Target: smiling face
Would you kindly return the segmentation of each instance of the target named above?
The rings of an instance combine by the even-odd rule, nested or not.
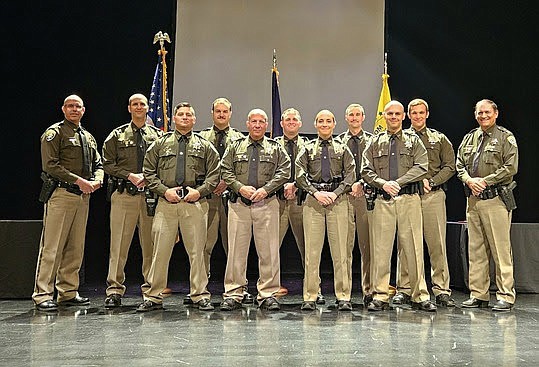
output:
[[[336,124],[335,118],[332,112],[328,110],[322,110],[316,115],[315,122],[315,127],[317,130],[319,137],[325,140],[329,139],[332,135]]]
[[[476,103],[475,113],[475,117],[480,126],[483,131],[485,131],[496,123],[496,120],[498,116],[498,112],[497,107],[492,101],[487,100],[483,100]]]
[[[283,129],[283,133],[287,138],[292,139],[299,134],[299,130],[302,125],[301,117],[298,111],[294,109],[289,109],[284,112],[280,123]]]
[[[75,124],[75,125],[79,125],[81,119],[84,114],[85,110],[82,99],[76,95],[69,95],[64,101],[64,103],[61,109],[64,114],[65,119]]]
[[[386,120],[387,124],[387,128],[388,132],[392,133],[392,134],[397,132],[402,129],[402,123],[405,117],[404,106],[400,102],[396,101],[391,101],[387,103],[384,109],[384,116]]]
[[[351,132],[357,133],[362,130],[362,124],[365,119],[365,115],[363,109],[358,105],[350,105],[347,109],[345,113],[345,119],[348,124],[348,127]]]
[[[263,110],[259,109],[255,109],[250,111],[248,115],[248,119],[246,122],[247,128],[249,132],[251,139],[257,141],[263,138],[266,131],[268,125],[267,118],[267,114]]]
[[[412,127],[417,131],[422,130],[426,125],[426,121],[429,115],[429,112],[425,104],[418,104],[409,107],[408,112],[408,117],[410,118]]]
[[[148,103],[147,99],[144,95],[140,94],[136,94],[131,96],[129,100],[128,110],[131,115],[133,122],[142,121],[146,121],[146,117],[148,110]]]

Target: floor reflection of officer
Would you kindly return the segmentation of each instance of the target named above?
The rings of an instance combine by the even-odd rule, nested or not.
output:
[[[373,288],[373,300],[368,306],[368,311],[380,311],[389,308],[389,282],[392,250],[396,231],[398,232],[398,246],[404,252],[407,260],[411,287],[412,308],[427,311],[436,311],[436,307],[430,300],[424,277],[423,244],[423,235],[420,192],[420,182],[428,170],[428,156],[425,148],[416,134],[401,130],[405,115],[403,105],[397,101],[391,101],[384,107],[384,116],[387,122],[387,130],[373,137],[364,152],[361,175],[368,185],[375,187],[378,196],[375,202],[370,229],[371,251],[371,272]]]
[[[322,251],[326,230],[334,269],[334,289],[339,310],[346,311],[352,310],[351,297],[351,264],[348,258],[349,253],[348,244],[349,217],[348,200],[346,194],[355,180],[355,168],[354,157],[346,145],[339,140],[332,137],[336,122],[333,113],[327,110],[321,110],[317,115],[314,123],[319,136],[307,143],[301,151],[296,161],[296,179],[298,186],[309,194],[306,199],[303,210],[304,231],[306,248],[305,259],[305,269],[302,310],[316,310],[316,301],[320,283],[319,272]]]
[[[125,292],[125,267],[135,228],[138,228],[139,239],[142,251],[142,272],[144,283],[141,287],[143,292],[148,289],[147,278],[152,259],[153,248],[151,230],[153,217],[148,215],[146,205],[145,181],[142,171],[144,156],[147,149],[162,133],[160,129],[146,124],[148,105],[147,98],[141,94],[134,94],[129,98],[128,110],[131,115],[131,122],[123,125],[113,130],[106,139],[103,148],[103,166],[105,171],[109,176],[107,194],[111,192],[110,230],[111,234],[109,262],[105,307],[109,308],[121,306],[121,299]]]
[[[359,104],[350,104],[345,111],[345,119],[348,124],[348,129],[345,133],[340,134],[338,138],[349,147],[354,157],[356,172],[356,181],[352,186],[352,191],[348,194],[349,206],[349,236],[348,238],[350,267],[352,265],[353,255],[352,255],[357,233],[359,247],[361,258],[361,285],[363,297],[363,301],[365,308],[372,300],[371,282],[370,271],[370,259],[369,226],[367,205],[364,193],[364,183],[360,176],[360,172],[362,160],[362,154],[372,134],[363,130],[362,125],[365,118],[365,112],[363,107]]]
[[[259,278],[257,282],[258,295],[257,300],[260,308],[270,310],[279,310],[280,306],[275,297],[280,288],[279,227],[279,205],[275,193],[290,178],[290,160],[286,152],[278,143],[264,135],[268,125],[266,112],[259,109],[252,109],[248,115],[247,125],[249,136],[234,142],[228,147],[222,159],[221,176],[232,191],[229,205],[228,228],[228,238],[229,248],[224,282],[225,290],[220,308],[226,312],[241,307],[244,289],[247,284],[246,272],[248,253],[252,235],[253,234],[259,261]]]
[[[159,196],[152,228],[154,248],[148,279],[150,287],[143,295],[145,301],[138,306],[137,311],[144,312],[162,308],[162,291],[166,287],[170,260],[179,228],[189,258],[190,268],[190,296],[194,306],[201,310],[213,310],[207,288],[208,279],[204,263],[204,247],[207,236],[207,222],[208,204],[205,197],[213,191],[219,181],[219,155],[211,143],[192,130],[196,120],[195,112],[189,103],[182,102],[174,108],[175,131],[168,133],[153,143],[146,153],[143,169],[149,188]]]
[[[446,229],[447,219],[445,202],[446,198],[447,181],[455,174],[455,156],[452,144],[444,134],[426,126],[426,122],[429,115],[428,103],[422,99],[414,99],[408,105],[408,116],[411,122],[410,132],[418,135],[427,150],[429,162],[428,175],[422,180],[424,191],[420,196],[423,219],[424,240],[427,244],[431,266],[432,290],[435,296],[436,305],[446,307],[455,307],[455,301],[451,298],[450,279],[446,247]],[[410,297],[410,284],[406,259],[401,258],[405,254],[400,251],[397,269],[397,286],[399,290],[392,300],[393,304],[409,303]]]
[[[70,95],[65,99],[61,109],[64,114],[63,121],[51,125],[41,137],[41,156],[44,184],[40,199],[44,204],[43,228],[37,264],[34,291],[32,297],[37,309],[43,311],[55,311],[60,305],[89,305],[89,299],[78,294],[79,272],[83,258],[90,194],[101,187],[104,175],[101,160],[95,139],[81,124],[85,109],[82,99],[76,95]],[[58,304],[54,299],[55,287],[58,294]]]
[[[468,198],[466,214],[468,226],[469,280],[470,298],[462,303],[462,307],[472,308],[488,306],[490,295],[489,259],[491,255],[496,265],[497,300],[493,306],[493,311],[508,311],[512,309],[516,298],[516,293],[514,288],[513,261],[510,236],[512,210],[516,208],[512,192],[513,178],[518,169],[518,147],[514,136],[509,130],[496,124],[498,113],[497,105],[493,101],[485,99],[478,102],[475,107],[475,117],[479,126],[465,136],[458,150],[457,159],[457,176],[465,185],[465,192]]]
[[[304,269],[305,247],[302,212],[303,208],[301,196],[303,195],[302,189],[299,192],[295,181],[295,161],[300,149],[304,146],[308,139],[300,136],[299,131],[302,125],[301,115],[295,108],[289,108],[282,113],[280,125],[283,129],[283,135],[276,138],[275,139],[287,152],[291,160],[291,176],[287,183],[276,193],[279,200],[280,225],[279,236],[279,240],[281,247],[286,234],[289,228],[290,228],[295,239],[302,263]],[[320,293],[317,300],[322,303],[326,302]],[[287,290],[281,286],[280,292],[286,294]]]

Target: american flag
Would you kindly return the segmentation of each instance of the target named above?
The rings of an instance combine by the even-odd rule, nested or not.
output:
[[[170,111],[166,78],[166,65],[164,71],[163,69],[164,58],[159,57],[154,76],[150,95],[148,116],[154,125],[164,131],[170,131],[170,125],[169,121]]]

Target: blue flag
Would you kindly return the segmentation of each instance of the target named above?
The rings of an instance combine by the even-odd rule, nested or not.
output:
[[[164,57],[159,56],[159,59],[155,71],[150,95],[148,116],[154,125],[164,131],[170,131],[170,126],[169,119],[170,113],[166,75],[166,66]]]
[[[281,116],[281,106],[279,89],[278,80],[278,72],[276,66],[272,70],[272,118],[271,137],[274,138],[283,135],[283,130],[280,124]]]

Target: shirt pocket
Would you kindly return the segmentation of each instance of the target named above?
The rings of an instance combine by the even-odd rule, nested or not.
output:
[[[188,157],[186,165],[187,168],[194,171],[196,176],[205,175],[204,169],[205,165],[205,156],[203,151],[199,149],[191,149],[187,151]]]
[[[261,171],[266,182],[271,180],[273,177],[275,173],[275,160],[273,156],[271,155],[264,154],[260,156],[259,161],[260,161],[259,172]]]
[[[474,146],[472,145],[466,145],[465,147],[464,145],[461,151],[462,161],[467,165],[471,164],[473,153],[474,155]]]
[[[159,162],[158,166],[159,170],[167,170],[171,169],[175,166],[177,158],[175,154],[173,152],[169,151],[164,151],[166,152],[161,152],[159,155]]]
[[[247,173],[249,161],[248,155],[244,153],[240,153],[235,156],[233,162],[234,171],[236,175],[243,175]]]
[[[128,140],[123,140],[118,142],[118,157],[122,159],[127,159],[134,154],[136,154],[135,147],[136,149],[136,144],[134,141]]]
[[[484,157],[484,162],[487,164],[497,164],[502,161],[502,151],[500,146],[498,145],[487,145],[484,149],[483,155]]]
[[[399,152],[399,160],[400,166],[410,169],[413,165],[413,161],[412,148],[402,147]]]
[[[382,173],[379,171],[383,170],[387,170],[389,166],[389,152],[387,147],[385,147],[373,152],[373,165],[376,171]]]

